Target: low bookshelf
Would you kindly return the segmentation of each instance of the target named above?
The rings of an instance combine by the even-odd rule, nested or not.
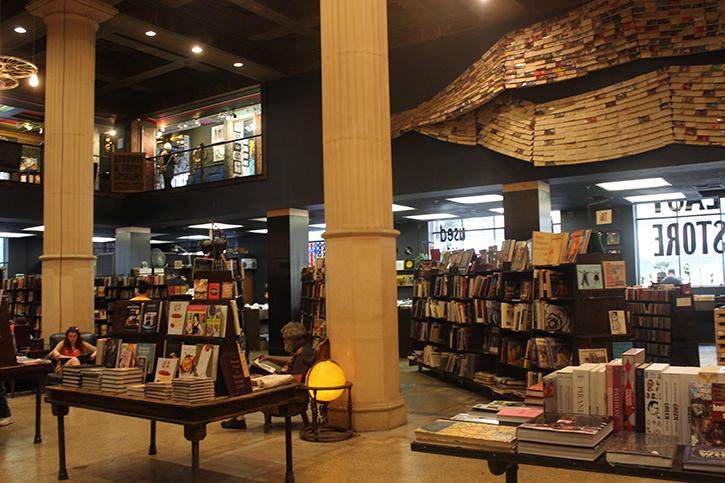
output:
[[[9,306],[9,311],[10,317],[14,324],[23,325],[29,325],[32,329],[32,336],[35,338],[42,338],[42,296],[41,275],[28,275],[26,276],[18,276],[3,280],[3,290],[5,291]]]

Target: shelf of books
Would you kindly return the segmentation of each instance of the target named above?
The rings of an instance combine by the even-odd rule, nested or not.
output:
[[[326,314],[325,291],[325,266],[323,257],[319,257],[315,259],[314,266],[303,268],[301,274],[301,288],[300,321],[305,326],[316,342],[327,338]]]
[[[628,341],[628,334],[611,329],[610,312],[620,311],[624,321],[624,265],[611,254],[582,254],[587,245],[580,241],[584,233],[574,232],[570,238],[567,234],[538,234],[530,241],[505,240],[500,251],[494,246],[475,255],[473,249],[446,253],[441,262],[423,262],[414,282],[411,333],[414,346],[411,362],[437,373],[455,376],[467,385],[504,397],[524,398],[525,388],[541,380],[545,375],[581,359],[605,358],[621,348],[616,343]],[[542,243],[548,253],[542,256]],[[548,237],[558,240],[555,244]]]
[[[520,464],[568,467],[611,474],[627,474],[626,468],[631,468],[631,475],[682,481],[721,481],[707,474],[725,474],[725,423],[722,419],[722,409],[725,405],[725,366],[673,366],[667,363],[650,363],[646,348],[631,348],[614,360],[567,366],[545,375],[543,381],[527,388],[525,402],[495,401],[475,405],[469,411],[436,421],[416,429],[413,449],[434,453],[436,446],[461,448],[460,440],[466,439],[461,453],[445,451],[440,453],[462,456],[469,450],[489,451],[495,454],[472,456],[495,460],[503,453],[521,455]],[[702,480],[692,473],[688,472],[705,472]],[[584,466],[581,462],[597,463]],[[529,461],[526,456],[537,456]]]
[[[33,337],[38,338],[42,337],[42,309],[41,302],[42,298],[41,287],[41,279],[40,275],[29,275],[25,276],[18,276],[3,280],[3,286],[9,305],[9,311],[11,319],[15,324],[21,324],[30,325],[32,328]]]
[[[647,348],[648,362],[663,362],[680,365],[697,365],[699,360],[694,304],[689,285],[681,287],[671,287],[665,286],[650,288],[631,287],[627,289],[626,295],[628,318],[634,339],[635,347]]]

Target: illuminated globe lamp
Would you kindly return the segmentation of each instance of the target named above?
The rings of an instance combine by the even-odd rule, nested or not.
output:
[[[312,399],[311,403],[312,417],[311,425],[301,431],[300,435],[302,439],[315,442],[332,442],[345,440],[353,436],[354,432],[352,428],[352,404],[351,393],[352,383],[346,380],[344,372],[340,366],[331,360],[323,360],[318,362],[308,371],[305,382],[305,386]],[[347,390],[347,426],[343,427],[330,425],[328,419],[329,404],[337,400]]]

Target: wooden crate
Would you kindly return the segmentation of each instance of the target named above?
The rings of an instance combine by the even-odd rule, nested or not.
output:
[[[725,365],[725,307],[722,307],[714,309],[715,339],[717,359],[717,365]]]

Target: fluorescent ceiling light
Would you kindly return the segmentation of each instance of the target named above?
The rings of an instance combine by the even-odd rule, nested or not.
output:
[[[458,216],[444,213],[439,213],[437,214],[430,214],[414,215],[406,216],[405,218],[424,221],[443,219],[457,218]]]
[[[24,34],[27,33],[27,29],[22,26],[16,26],[14,29],[15,32],[20,34]]]
[[[164,240],[153,240],[153,238],[150,242],[150,244],[168,244],[175,243],[174,241]]]
[[[4,232],[0,232],[0,238],[21,238],[34,236],[33,234],[27,233],[20,233]]]
[[[401,212],[415,210],[415,208],[403,205],[399,205],[394,203],[392,205],[392,211],[395,212]]]
[[[268,232],[268,229],[264,228],[266,229],[259,229],[247,230],[248,233],[265,234],[269,233]]]
[[[496,213],[503,214],[504,214],[504,208],[492,208],[488,210],[494,212]]]
[[[671,186],[671,184],[661,177],[656,178],[650,178],[634,180],[599,183],[595,185],[608,191],[616,191],[651,188],[666,187]]]
[[[106,243],[115,241],[115,238],[109,237],[101,237],[95,236],[93,237],[92,238],[92,242],[95,243]]]
[[[317,228],[324,229],[326,228],[326,224],[324,223],[321,223],[317,224],[309,224],[310,228]]]
[[[489,194],[487,195],[480,195],[463,197],[449,198],[447,200],[452,202],[464,204],[476,204],[493,202],[502,201],[504,196],[496,194]]]
[[[267,217],[259,217],[257,218],[253,218],[249,220],[251,221],[263,222],[266,223],[267,221]]]
[[[208,235],[188,235],[184,236],[178,237],[178,239],[183,240],[203,240],[208,239]]]
[[[44,225],[38,225],[40,226],[36,226],[25,228],[24,227],[23,231],[29,231],[40,232],[44,232]]]
[[[216,223],[205,223],[203,224],[197,224],[188,226],[188,228],[199,229],[217,229],[221,230],[241,228],[243,225],[236,224]]]
[[[672,193],[664,193],[645,195],[628,196],[623,198],[632,203],[654,202],[659,201],[663,201],[685,199],[686,197],[683,193],[677,192]]]

